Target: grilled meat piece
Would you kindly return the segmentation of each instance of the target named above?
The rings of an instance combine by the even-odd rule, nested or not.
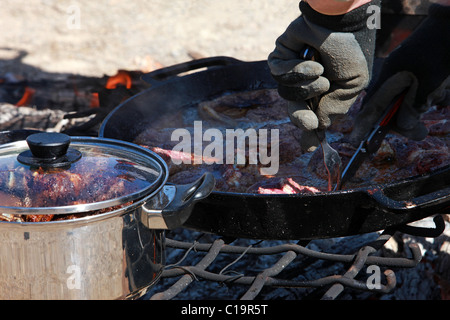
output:
[[[106,160],[95,158],[87,158],[73,164],[70,170],[62,169],[31,169],[27,167],[20,167],[13,169],[0,167],[0,190],[6,190],[0,193],[0,202],[2,206],[21,207],[55,207],[94,203],[117,198],[133,193],[145,187],[147,183],[138,181],[127,171],[127,166],[121,163],[116,164],[116,172],[112,172],[111,168]],[[55,215],[9,215],[0,213],[0,220],[9,221],[32,222],[42,222],[74,218],[89,214],[97,214],[117,209],[115,208],[106,208],[106,209],[82,214],[61,216]]]
[[[261,122],[261,117],[267,121],[275,119],[269,115],[271,112],[276,113],[276,110],[268,110],[265,112],[260,112],[261,109],[270,109],[278,101],[278,96],[274,90],[256,90],[244,92],[226,94],[213,100],[205,101],[198,104],[198,111],[201,119],[206,120],[213,120],[222,124],[234,126],[238,124],[238,119],[246,119]]]
[[[301,182],[307,180],[303,177],[293,177],[289,178],[275,178],[260,182],[255,184],[248,188],[247,193],[269,194],[313,194],[322,192],[322,191],[314,187],[302,185]]]

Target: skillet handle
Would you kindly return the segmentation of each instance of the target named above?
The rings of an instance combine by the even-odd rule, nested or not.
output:
[[[199,69],[212,67],[234,65],[234,64],[243,63],[243,62],[234,58],[223,56],[218,56],[216,57],[212,57],[194,60],[178,64],[168,67],[159,69],[146,74],[142,75],[141,79],[152,85],[156,85],[172,77],[177,76],[183,73],[193,71]]]
[[[446,229],[446,225],[442,215],[437,214],[433,219],[435,226],[434,228],[411,226],[413,225],[405,225],[395,228],[399,231],[403,233],[415,236],[422,237],[436,238],[440,236]]]
[[[174,229],[182,226],[184,223],[190,216],[195,203],[204,199],[212,192],[215,186],[215,179],[212,173],[207,172],[199,179],[191,184],[183,185],[171,185],[175,190],[173,197],[169,204],[163,210],[156,210],[152,208],[148,208],[144,205],[143,209],[146,213],[148,227],[152,229]]]
[[[403,213],[417,208],[421,209],[439,205],[449,201],[450,195],[450,187],[446,187],[446,188],[439,190],[414,198],[407,200],[402,201],[393,199],[389,197],[384,193],[382,189],[375,189],[368,192],[369,196],[371,197],[385,209],[399,213]]]

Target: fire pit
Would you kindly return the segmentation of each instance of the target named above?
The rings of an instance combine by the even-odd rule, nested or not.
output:
[[[143,299],[163,300],[168,299],[396,299],[434,299],[445,298],[444,286],[448,279],[445,271],[448,252],[448,224],[437,215],[435,219],[427,218],[418,222],[416,227],[404,226],[379,232],[341,238],[319,239],[308,241],[287,240],[277,241],[226,237],[184,229],[178,229],[166,233],[168,254],[167,261],[168,265],[161,275],[162,280]],[[16,78],[12,75],[0,75],[0,131],[6,130],[33,129],[66,133],[72,135],[97,136],[101,122],[116,107],[126,99],[134,96],[150,86],[140,79],[142,72],[124,71],[117,73],[117,77],[96,78],[77,76],[31,81]],[[380,54],[384,55],[407,34],[395,33],[385,25],[383,29],[386,43],[380,46]],[[370,277],[378,273],[380,267],[379,287],[377,278]],[[393,26],[398,25],[395,17],[391,21]]]
[[[201,299],[214,297],[218,299],[337,299],[362,299],[375,298],[380,299],[413,298],[430,299],[439,298],[439,283],[443,282],[437,272],[430,278],[432,266],[440,257],[432,252],[438,252],[443,238],[439,237],[432,243],[423,240],[423,236],[436,237],[446,225],[436,217],[436,226],[432,221],[429,229],[409,229],[389,230],[382,234],[374,233],[346,238],[306,241],[263,241],[243,239],[231,239],[184,229],[178,229],[167,233],[168,265],[161,275],[162,281],[142,299]],[[96,136],[102,117],[106,115],[126,97],[126,85],[118,86],[114,89],[105,89],[107,77],[93,88],[92,82],[86,87],[80,86],[77,92],[88,92],[82,104],[75,93],[64,107],[45,108],[45,102],[40,109],[32,108],[32,104],[18,107],[11,103],[2,105],[18,117],[16,121],[3,121],[2,130],[32,128],[50,131],[72,131],[78,134]],[[365,286],[371,274],[367,271],[370,266],[381,267],[380,289],[370,290]],[[92,108],[93,91],[109,93],[110,103],[103,105],[99,101],[108,101],[104,99],[98,100],[100,106]],[[41,112],[50,121],[40,121],[34,125],[29,123],[36,112]],[[412,283],[418,279],[429,287],[421,293]],[[138,91],[147,88],[146,83],[138,83],[134,90]],[[48,83],[39,90],[53,92],[52,85]],[[347,272],[358,262],[359,274]],[[395,247],[411,243],[411,251]],[[59,86],[71,87],[66,83],[54,82]],[[395,270],[396,285],[392,274],[389,270]],[[61,120],[66,125],[61,127]],[[187,289],[179,290],[180,286]],[[420,237],[415,236],[419,232]]]

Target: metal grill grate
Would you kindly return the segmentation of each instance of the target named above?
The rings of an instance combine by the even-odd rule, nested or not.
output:
[[[257,298],[264,287],[313,288],[323,288],[327,290],[320,299],[327,300],[333,300],[338,298],[345,288],[382,293],[391,292],[396,286],[396,277],[394,272],[389,269],[384,270],[385,284],[373,288],[368,286],[366,281],[357,279],[364,267],[371,266],[376,266],[384,268],[415,268],[422,259],[421,250],[417,244],[410,244],[412,258],[394,258],[379,256],[379,251],[396,232],[402,232],[421,237],[437,237],[445,230],[445,223],[441,215],[434,217],[435,228],[426,228],[407,226],[386,230],[379,235],[375,240],[363,245],[357,252],[350,254],[341,254],[320,252],[307,248],[305,243],[288,243],[272,246],[260,247],[227,245],[223,239],[217,239],[210,243],[202,243],[167,239],[166,246],[170,248],[184,250],[184,255],[180,261],[167,267],[161,277],[179,279],[164,291],[152,294],[148,299],[157,300],[167,300],[175,298],[183,291],[188,289],[190,285],[196,281],[205,280],[228,285],[243,285],[249,288],[239,299],[243,300],[252,300]],[[334,263],[340,263],[351,264],[343,275],[330,275],[312,280],[296,280],[279,278],[280,273],[296,260],[304,257],[320,260],[325,260]],[[282,256],[273,264],[255,275],[247,275],[249,268],[245,268],[242,273],[231,270],[245,255],[278,255]],[[237,256],[233,261],[218,271],[208,271],[208,268],[214,265],[221,254]],[[202,259],[194,265],[186,264],[187,258],[192,253],[206,252]]]

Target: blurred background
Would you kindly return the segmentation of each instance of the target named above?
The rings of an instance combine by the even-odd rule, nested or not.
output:
[[[131,1],[105,0],[90,1],[86,0],[2,0],[0,15],[0,70],[4,73],[10,72],[28,79],[47,76],[53,73],[65,73],[95,76],[112,75],[119,69],[150,71],[161,66],[166,66],[200,57],[222,55],[231,56],[243,60],[254,60],[265,59],[272,50],[276,39],[293,19],[299,15],[298,0],[231,0],[223,1],[201,0],[135,0]]]

